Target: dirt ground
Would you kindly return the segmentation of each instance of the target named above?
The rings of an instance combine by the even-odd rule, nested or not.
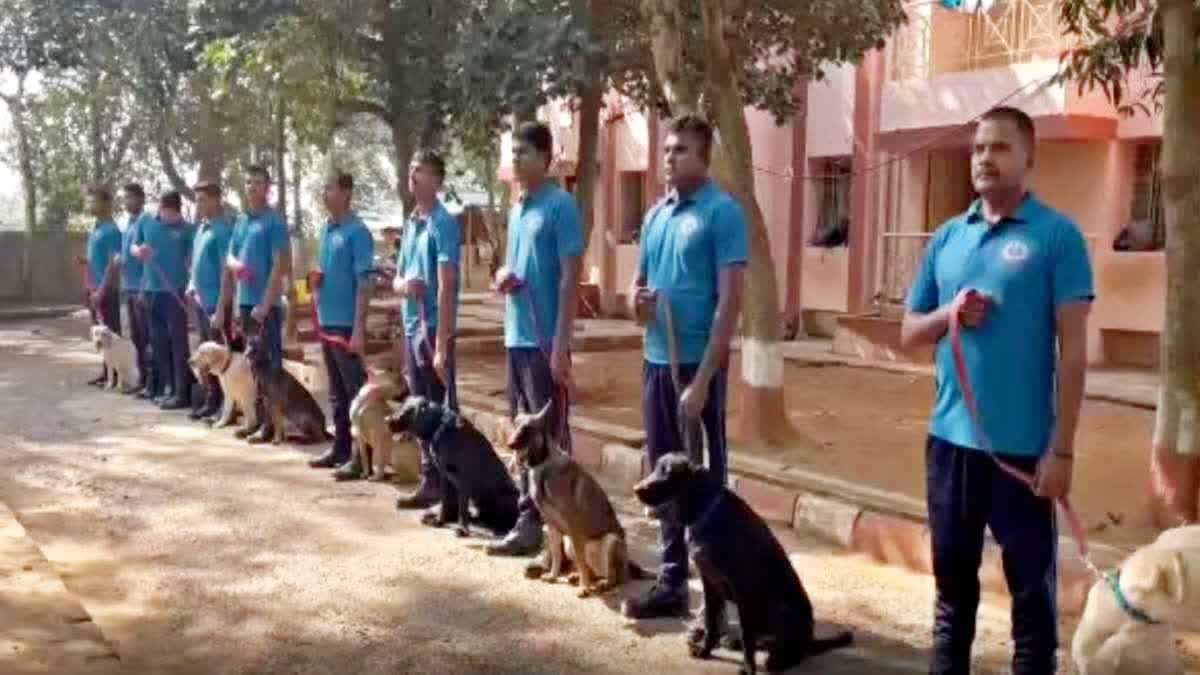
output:
[[[463,542],[449,532],[424,529],[392,509],[393,487],[371,484],[338,484],[303,463],[320,448],[249,447],[220,432],[190,423],[179,413],[163,413],[135,400],[83,386],[98,364],[82,339],[81,321],[0,326],[0,499],[16,518],[0,532],[14,541],[0,545],[0,672],[11,675],[294,673],[298,674],[451,673],[645,673],[649,663],[655,673],[735,673],[734,654],[706,664],[688,659],[679,620],[631,624],[616,612],[617,599],[579,601],[570,588],[523,581],[520,561],[485,557],[478,539]],[[838,552],[804,533],[780,531],[827,631],[840,624],[856,632],[856,647],[816,659],[792,672],[831,675],[883,675],[925,673],[933,589],[929,578]],[[979,673],[1003,672],[1009,651],[1006,602],[988,594],[981,609],[976,653]],[[626,498],[615,499],[640,563],[653,563],[655,529]],[[13,569],[54,575],[61,583],[28,584]],[[87,613],[45,606],[66,593]],[[59,622],[96,629],[64,631]],[[627,596],[645,587],[643,582],[620,593]],[[68,663],[54,656],[78,652]]]
[[[736,391],[740,370],[735,359],[730,372],[729,425],[734,452],[749,452],[788,464],[923,500],[925,491],[924,445],[935,387],[931,377],[841,366],[822,366],[787,362],[784,381],[788,418],[803,440],[799,446],[786,448],[746,448],[739,444],[737,417],[741,412],[741,400]],[[1143,495],[1149,476],[1148,456],[1154,419],[1151,411],[1111,403],[1085,400],[1079,427],[1073,501],[1097,539],[1125,545],[1147,541],[1153,531],[1145,527]],[[578,414],[637,428],[641,428],[641,352],[634,351],[575,354],[574,375],[579,388],[572,407]],[[459,368],[461,387],[495,394],[503,390],[504,366],[497,359],[464,358]]]

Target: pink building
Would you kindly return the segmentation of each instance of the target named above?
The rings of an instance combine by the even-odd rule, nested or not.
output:
[[[1157,366],[1165,284],[1160,187],[1155,169],[1161,138],[1160,116],[1123,117],[1098,93],[1079,96],[1074,87],[1051,84],[1064,43],[1053,0],[1007,0],[990,14],[963,14],[926,2],[914,3],[908,25],[880,52],[869,54],[860,65],[830,69],[825,81],[807,84],[807,109],[788,126],[777,126],[768,114],[749,110],[758,196],[770,234],[785,321],[794,321],[801,307],[808,332],[835,336],[835,349],[871,354],[880,358],[928,358],[922,354],[900,354],[896,346],[902,301],[928,236],[943,220],[965,209],[973,197],[969,177],[969,122],[993,105],[1014,105],[1034,115],[1040,136],[1033,187],[1040,197],[1074,218],[1090,241],[1098,295],[1092,321],[1091,354],[1097,365]],[[658,172],[662,124],[612,96],[602,116],[595,224],[583,277],[600,286],[603,310],[613,314],[636,265],[636,231],[646,208],[663,192]],[[557,105],[542,111],[557,136],[557,171],[573,186],[578,117]],[[1114,241],[1133,222],[1139,250],[1115,250]],[[506,138],[502,172],[508,175],[510,157]]]

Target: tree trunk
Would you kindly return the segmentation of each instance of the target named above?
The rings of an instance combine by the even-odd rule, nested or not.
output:
[[[595,200],[598,169],[598,146],[604,79],[598,78],[581,96],[579,137],[577,159],[575,197],[582,216],[583,232],[583,241],[587,247],[590,243],[591,232],[594,226]]]
[[[158,127],[155,134],[154,143],[162,168],[173,189],[189,200],[194,200],[194,192],[187,184],[178,170],[170,144],[171,138],[171,125],[168,112],[164,112],[159,115]]]
[[[399,196],[402,202],[405,215],[410,212],[415,202],[414,198],[409,189],[406,178],[408,169],[414,150],[411,133],[405,124],[396,119],[391,123],[391,131],[398,190]]]
[[[296,151],[291,153],[292,161],[291,175],[292,185],[292,206],[293,212],[292,221],[297,228],[306,231],[301,199],[301,193],[303,169],[303,161],[298,147]]]
[[[1200,263],[1200,158],[1194,150],[1200,146],[1200,114],[1195,102],[1200,101],[1200,63],[1196,60],[1195,41],[1200,22],[1193,0],[1162,0],[1165,94],[1162,170],[1166,227],[1166,259],[1167,267],[1166,318],[1163,332],[1159,398],[1153,446],[1151,498],[1153,514],[1163,527],[1198,521],[1200,496],[1200,355],[1200,288],[1195,275]]]
[[[99,86],[99,77],[97,71],[89,68],[88,81],[89,91],[94,94],[88,97],[87,108],[89,127],[89,139],[91,146],[91,164],[89,174],[89,180],[93,183],[99,183],[102,178],[104,169],[103,164],[103,128],[101,118],[99,97],[97,93]]]
[[[288,185],[287,178],[287,114],[286,102],[281,95],[278,102],[275,119],[275,148],[274,152],[277,193],[277,210],[286,220],[288,199],[287,190]]]

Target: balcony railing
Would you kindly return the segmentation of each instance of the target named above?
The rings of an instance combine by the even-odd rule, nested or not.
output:
[[[990,68],[1056,57],[1073,42],[1064,35],[1058,23],[1059,3],[1055,0],[1008,0],[994,13],[977,12],[967,13],[948,10],[927,1],[916,2],[910,7],[908,24],[893,37],[891,78],[895,80],[924,79],[944,74]]]

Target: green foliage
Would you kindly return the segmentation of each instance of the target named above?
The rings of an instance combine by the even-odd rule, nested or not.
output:
[[[1148,114],[1161,106],[1164,90],[1161,70],[1163,63],[1162,23],[1158,13],[1158,3],[1141,0],[1062,0],[1059,19],[1064,23],[1066,33],[1079,39],[1079,45],[1062,53],[1058,82],[1075,81],[1080,93],[1099,87],[1126,116],[1138,111]],[[1130,91],[1130,75],[1146,73],[1148,85],[1140,91]]]

